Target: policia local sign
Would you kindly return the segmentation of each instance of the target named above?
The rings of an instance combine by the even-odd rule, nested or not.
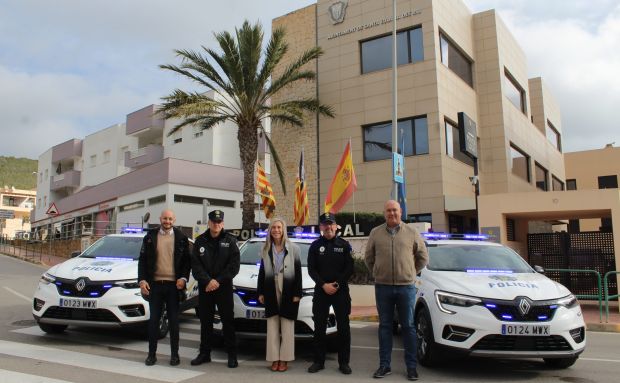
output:
[[[363,237],[368,236],[373,228],[370,223],[347,223],[338,225],[342,228],[338,229],[337,235],[344,238],[351,237]],[[227,229],[227,232],[237,237],[238,240],[247,240],[256,236],[257,229]],[[287,226],[287,233],[292,233],[300,230],[299,228],[303,229],[303,233],[313,233],[320,234],[319,225],[306,225],[304,226]],[[262,227],[261,231],[267,229]]]

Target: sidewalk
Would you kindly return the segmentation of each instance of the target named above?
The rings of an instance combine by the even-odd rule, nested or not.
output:
[[[615,301],[610,303],[608,323],[605,323],[605,310],[603,304],[602,321],[600,319],[598,304],[596,301],[584,301],[580,303],[588,331],[607,332],[620,332],[620,313],[618,309],[618,303]],[[367,285],[351,285],[352,306],[350,320],[355,321],[378,322],[378,316],[376,308],[374,304],[374,291],[373,286]],[[18,254],[4,253],[2,254],[42,265],[46,267],[51,267],[60,263],[64,262],[67,258],[44,254],[32,256],[23,257]]]

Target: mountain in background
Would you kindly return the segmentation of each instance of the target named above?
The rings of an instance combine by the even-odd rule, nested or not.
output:
[[[0,188],[4,187],[29,190],[36,189],[38,161],[31,159],[0,156]]]

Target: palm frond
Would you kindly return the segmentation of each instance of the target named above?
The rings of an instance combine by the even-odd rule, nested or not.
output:
[[[306,51],[294,62],[288,66],[285,70],[282,75],[272,81],[271,89],[273,93],[274,93],[281,89],[292,82],[295,74],[305,65],[309,62],[319,57],[324,53],[320,47],[315,47]]]
[[[265,134],[265,138],[269,148],[270,153],[275,164],[278,175],[284,195],[286,195],[285,174],[281,161],[275,147],[272,142],[268,134]]]

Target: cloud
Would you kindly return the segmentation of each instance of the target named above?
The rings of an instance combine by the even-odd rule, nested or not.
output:
[[[559,103],[562,115],[563,145],[564,152],[601,148],[608,143],[615,142],[620,143],[620,136],[615,113],[620,101],[620,78],[614,74],[620,66],[620,5],[617,1],[601,0],[594,7],[590,1],[574,0],[567,7],[567,2],[555,0],[544,1],[518,0],[514,1],[480,0],[468,0],[467,4],[474,13],[495,7],[527,55],[530,77],[542,77]]]

